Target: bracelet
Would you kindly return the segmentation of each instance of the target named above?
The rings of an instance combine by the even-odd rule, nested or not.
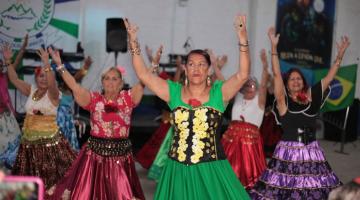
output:
[[[248,52],[248,50],[243,50],[239,49],[240,52]]]
[[[248,47],[249,46],[249,42],[248,41],[244,44],[243,44],[239,42],[238,44],[241,48],[241,46],[244,47]]]
[[[141,52],[139,42],[136,40],[134,40],[130,41],[129,39],[130,53],[132,55],[140,55]]]
[[[60,74],[62,75],[65,71],[66,70],[63,64],[60,64],[62,65],[59,65],[56,67],[56,71]]]
[[[278,53],[271,53],[271,55],[276,56],[278,56]]]
[[[152,67],[157,68],[159,67],[159,64],[155,64],[153,61],[151,64]]]

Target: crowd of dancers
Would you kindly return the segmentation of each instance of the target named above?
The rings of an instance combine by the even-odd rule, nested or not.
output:
[[[139,28],[133,23],[125,19],[133,68],[140,81],[128,90],[124,90],[123,70],[116,67],[105,68],[100,75],[102,91],[90,91],[79,84],[92,63],[88,57],[83,67],[73,76],[63,64],[59,51],[51,48],[37,50],[43,66],[35,68],[35,85],[20,79],[16,71],[27,45],[27,36],[14,61],[11,44],[4,45],[1,52],[4,59],[1,64],[0,83],[0,135],[1,141],[0,156],[2,164],[10,168],[13,175],[37,176],[43,180],[46,190],[46,199],[145,199],[135,168],[135,160],[148,170],[148,177],[158,182],[154,199],[285,199],[327,199],[331,191],[342,184],[331,169],[315,136],[315,120],[330,91],[329,85],[337,73],[346,50],[350,43],[345,35],[337,44],[337,56],[327,75],[319,82],[312,86],[308,85],[300,70],[293,68],[285,74],[281,74],[277,49],[280,36],[271,27],[268,32],[271,54],[272,78],[268,71],[266,51],[262,49],[260,56],[263,66],[260,84],[255,77],[250,77],[250,54],[245,15],[235,17],[235,32],[238,38],[239,54],[239,65],[235,73],[227,79],[220,73],[227,60],[226,56],[216,57],[211,50],[192,50],[186,57],[184,65],[178,58],[176,74],[172,77],[158,69],[163,46],[153,56],[150,49],[146,48],[151,67],[146,66],[137,37]],[[143,95],[144,87],[148,88],[163,102],[161,124],[146,144],[134,156],[129,136],[132,110],[139,104]],[[90,112],[90,138],[81,148],[76,140],[72,107],[74,99],[79,106]],[[16,120],[8,91],[8,79],[27,99],[25,106],[26,116],[21,130]],[[231,119],[226,131],[222,134],[222,123],[225,109],[234,98]],[[268,163],[265,159],[264,148],[275,148]],[[60,83],[56,83],[57,75]]]

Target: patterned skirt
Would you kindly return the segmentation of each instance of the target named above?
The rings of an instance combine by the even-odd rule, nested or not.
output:
[[[12,167],[15,161],[18,149],[20,144],[21,132],[21,131],[15,117],[14,117],[13,113],[9,111],[5,111],[5,112],[0,113],[0,166],[3,165],[7,166],[8,168]]]
[[[277,146],[274,152],[273,157],[268,164],[268,169],[264,172],[259,180],[250,192],[252,199],[300,199],[327,199],[329,192],[333,189],[341,185],[341,183],[338,178],[334,173],[325,158],[324,154],[317,141],[312,142],[307,145],[299,142],[285,141],[280,141]]]
[[[54,190],[50,195],[49,199],[73,199],[122,200],[145,199],[135,168],[133,157],[131,151],[131,142],[127,139],[107,139],[90,137],[88,143],[84,144],[77,158],[67,172],[62,180],[58,182]]]
[[[146,143],[139,151],[136,155],[135,157],[137,162],[139,162],[145,169],[149,169],[153,162],[167,133],[171,125],[172,124],[168,123],[161,122],[160,126],[159,127],[156,131]]]
[[[242,183],[246,189],[250,189],[256,183],[258,179],[266,168],[265,157],[264,157],[262,141],[258,128],[252,124],[240,121],[232,121],[229,126],[226,132],[225,132],[221,141],[226,155],[235,173]]]
[[[76,155],[65,138],[58,131],[53,137],[34,140],[30,141],[23,138],[22,139],[18,152],[15,164],[12,170],[12,175],[32,176],[36,176],[40,177],[43,181],[46,189],[48,189],[58,182],[64,175],[66,171],[71,165],[72,161],[76,158]]]

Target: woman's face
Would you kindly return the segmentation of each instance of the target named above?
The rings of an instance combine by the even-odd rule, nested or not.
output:
[[[304,86],[304,82],[301,76],[298,72],[294,71],[289,76],[288,82],[287,83],[287,87],[290,93],[294,93],[301,92],[303,90]]]
[[[209,66],[204,56],[199,54],[190,54],[186,66],[186,72],[189,82],[189,84],[194,84],[196,85],[205,83],[208,75],[208,72]]]
[[[247,82],[246,82],[241,90],[241,92],[244,96],[245,99],[253,99],[255,97],[257,90],[256,82],[254,81],[249,81]]]
[[[39,74],[35,76],[35,81],[37,85],[38,88],[43,89],[47,89],[48,87],[48,83],[47,79],[46,72],[45,73],[43,68],[42,68]]]
[[[117,69],[111,69],[113,70],[109,70],[104,76],[102,80],[102,83],[104,90],[105,93],[116,93],[120,92],[121,89],[123,85],[123,82],[119,74],[119,72],[115,71]]]

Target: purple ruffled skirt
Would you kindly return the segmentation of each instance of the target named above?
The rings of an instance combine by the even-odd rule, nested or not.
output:
[[[250,192],[251,199],[327,199],[328,195],[332,189],[342,185],[338,178],[334,173],[325,158],[324,154],[317,141],[315,141],[307,145],[299,142],[285,141],[280,141],[276,147],[273,156],[268,165],[268,167],[254,187]]]

